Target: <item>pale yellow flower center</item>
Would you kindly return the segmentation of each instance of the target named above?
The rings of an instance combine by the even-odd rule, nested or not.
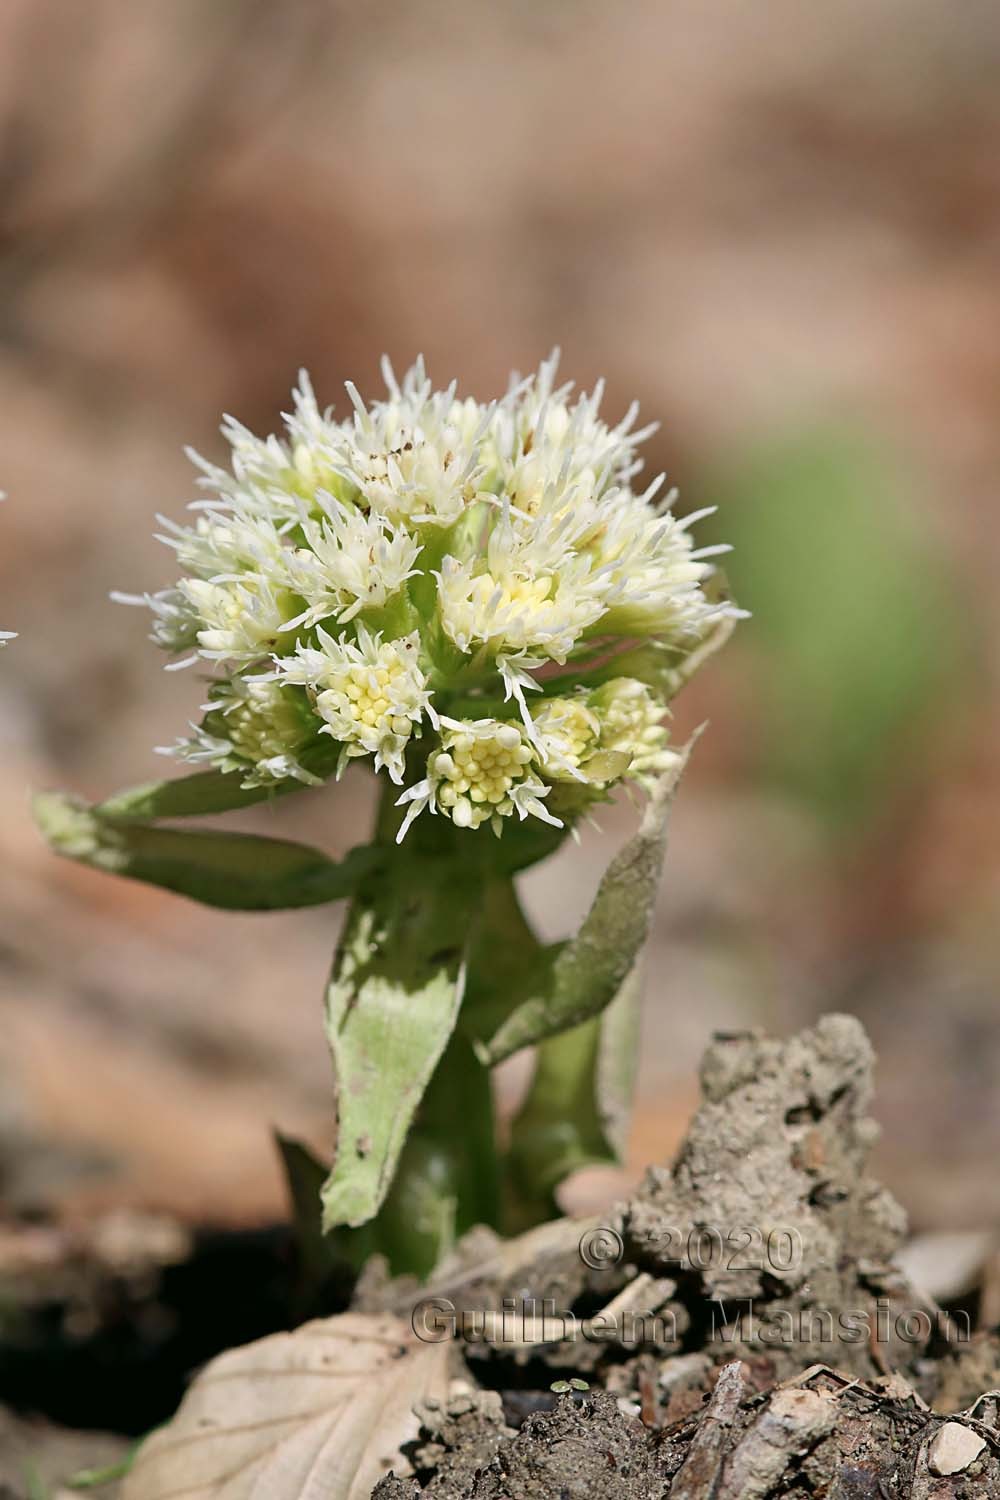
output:
[[[404,716],[391,717],[394,694],[392,689],[398,678],[406,676],[407,666],[401,659],[390,659],[376,668],[359,664],[351,666],[338,675],[330,691],[340,711],[348,714],[359,728],[371,728],[387,724],[394,733],[407,735],[411,727],[409,719]],[[318,705],[322,710],[325,693],[319,695]]]
[[[545,705],[535,716],[535,724],[545,748],[542,760],[543,771],[556,776],[579,769],[595,750],[600,727],[597,718],[583,702],[557,698]]]
[[[604,718],[604,731],[602,738],[606,745],[612,745],[616,748],[631,748],[655,719],[652,719],[653,710],[646,696],[637,684],[633,690],[621,693],[611,701]]]
[[[553,602],[550,597],[552,589],[552,579],[547,577],[532,579],[510,578],[498,587],[497,581],[488,573],[475,578],[473,597],[475,604],[486,607],[497,597],[496,609],[500,612],[529,609],[533,612],[553,608]]]
[[[252,762],[257,762],[281,755],[295,745],[302,735],[302,725],[294,707],[285,700],[280,692],[270,691],[262,685],[252,687],[249,699],[231,708],[225,715],[226,730],[234,752]]]
[[[459,732],[450,740],[448,748],[432,757],[431,772],[442,781],[437,794],[439,805],[451,810],[454,821],[462,827],[475,821],[472,804],[485,805],[493,809],[506,800],[515,782],[520,780],[531,757],[531,750],[524,742],[520,732],[514,725],[500,725],[494,733],[481,737]]]

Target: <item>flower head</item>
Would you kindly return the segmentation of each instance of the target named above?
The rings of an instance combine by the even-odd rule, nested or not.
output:
[[[639,780],[660,774],[669,768],[678,753],[668,748],[668,732],[663,722],[664,707],[647,685],[634,679],[622,677],[613,679],[600,687],[591,696],[591,703],[600,725],[599,738],[602,749],[629,756],[627,775]]]
[[[240,772],[246,786],[266,785],[291,778],[307,784],[320,784],[320,779],[300,763],[298,756],[316,735],[317,723],[303,695],[287,690],[276,681],[237,674],[213,687],[202,724],[193,727],[192,736],[163,751],[196,764],[208,764],[222,770]]]
[[[376,771],[384,766],[395,783],[402,783],[405,752],[411,734],[425,713],[434,719],[424,675],[418,663],[420,637],[416,634],[386,642],[360,625],[355,638],[336,638],[318,626],[316,647],[299,643],[294,656],[277,659],[278,674],[287,682],[304,685],[323,723],[319,733],[330,735],[342,745],[341,768],[348,758],[373,754]]]
[[[259,778],[308,777],[300,757],[328,737],[340,745],[340,764],[362,756],[404,788],[405,827],[425,808],[462,827],[501,830],[510,816],[556,821],[545,802],[552,789],[563,809],[626,777],[643,781],[668,763],[666,699],[720,621],[740,613],[709,590],[715,548],[694,549],[689,518],[677,519],[660,480],[638,489],[639,445],[652,429],[637,430],[635,408],[616,426],[600,418],[601,390],[574,398],[552,358],[528,379],[515,378],[503,398],[487,405],[432,386],[420,360],[399,380],[385,361],[386,398],[367,403],[349,386],[350,408],[343,419],[320,407],[304,374],[281,434],[260,439],[228,417],[222,430],[231,450],[226,468],[196,457],[203,493],[187,526],[164,521],[162,538],[176,554],[182,575],[173,587],[134,599],[152,609],[154,641],[184,660],[207,660],[217,675],[204,721],[176,753]]]
[[[554,698],[546,700],[534,717],[534,726],[540,742],[540,762],[545,775],[553,780],[584,780],[583,768],[600,746],[601,723],[588,704],[587,695],[580,694],[574,697]]]
[[[441,720],[441,748],[428,755],[426,778],[403,794],[399,802],[410,807],[399,837],[403,837],[410,822],[425,806],[444,813],[460,828],[477,828],[488,820],[497,833],[502,829],[501,819],[515,813],[522,820],[530,813],[556,826],[562,826],[546,809],[542,800],[550,790],[532,769],[536,754],[519,724],[487,718],[459,721],[447,718]]]
[[[322,520],[302,523],[302,545],[286,550],[281,563],[289,590],[303,599],[307,607],[285,628],[308,627],[330,617],[344,625],[365,609],[378,608],[397,593],[411,576],[421,547],[414,537],[377,512],[364,513],[330,497],[324,497]]]

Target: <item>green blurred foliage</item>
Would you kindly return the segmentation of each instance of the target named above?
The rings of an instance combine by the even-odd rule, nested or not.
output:
[[[713,524],[735,548],[727,569],[734,595],[754,616],[737,632],[742,648],[729,662],[729,671],[751,668],[757,739],[752,751],[759,773],[805,799],[832,826],[846,833],[877,814],[899,792],[930,774],[938,744],[934,726],[971,699],[974,638],[968,600],[933,535],[913,484],[884,448],[862,433],[815,429],[757,447],[715,478],[708,491],[720,510]]]

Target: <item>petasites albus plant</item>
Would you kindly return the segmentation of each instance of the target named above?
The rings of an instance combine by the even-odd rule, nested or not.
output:
[[[39,824],[58,853],[219,907],[268,910],[350,900],[326,996],[326,1026],[335,1068],[337,1128],[334,1161],[321,1189],[323,1225],[347,1255],[385,1251],[394,1269],[426,1272],[471,1223],[522,1225],[554,1212],[554,1192],[569,1171],[619,1152],[628,1103],[639,964],[665,847],[667,810],[687,752],[670,744],[665,720],[672,697],[726,636],[739,612],[724,598],[709,547],[698,549],[659,477],[641,489],[635,408],[615,427],[599,417],[601,390],[574,399],[553,358],[488,405],[431,386],[420,361],[399,382],[385,361],[386,397],[366,405],[351,384],[346,420],[320,409],[303,373],[282,435],[260,439],[229,418],[222,429],[232,451],[226,469],[195,456],[202,491],[188,524],[161,523],[181,576],[160,594],[123,597],[152,611],[152,637],[178,667],[200,664],[210,674],[200,721],[167,752],[199,768],[192,774],[123,792],[94,807],[51,793],[37,800]],[[620,786],[636,790],[643,805],[637,833],[609,865],[579,933],[566,943],[543,945],[533,933],[515,895],[515,875],[548,855]],[[308,788],[325,788],[354,760],[368,767],[382,790],[372,839],[337,862],[313,848],[246,834],[169,828],[169,820],[221,813]],[[536,1048],[534,1078],[502,1152],[497,1145],[489,1069],[523,1047]]]

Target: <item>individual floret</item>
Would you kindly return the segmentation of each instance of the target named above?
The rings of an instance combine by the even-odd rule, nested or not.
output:
[[[666,709],[645,684],[635,679],[621,677],[610,680],[591,694],[590,703],[600,723],[600,745],[605,750],[628,756],[628,776],[638,780],[654,776],[668,769],[677,758],[677,752],[668,747],[668,731],[663,721]]]
[[[536,775],[532,765],[535,753],[520,725],[495,719],[459,720],[441,718],[441,747],[428,757],[426,778],[407,790],[398,802],[409,807],[398,837],[401,841],[414,818],[428,806],[432,812],[443,812],[460,828],[477,828],[488,821],[498,835],[502,830],[502,819],[516,813],[522,820],[531,814],[555,826],[562,826],[543,805],[549,789]]]
[[[372,754],[376,771],[384,766],[395,783],[402,782],[406,748],[412,733],[425,713],[433,723],[435,717],[424,674],[418,662],[419,636],[415,633],[398,640],[386,641],[359,625],[356,639],[336,638],[320,627],[316,631],[318,646],[299,645],[294,656],[274,658],[277,670],[284,681],[305,686],[324,724],[321,731],[342,744],[341,771],[349,758]]]
[[[315,740],[321,724],[300,691],[283,687],[278,681],[237,675],[214,687],[201,725],[194,726],[192,737],[162,751],[195,764],[208,764],[222,771],[241,773],[243,787],[266,785],[291,778],[309,785],[320,785],[321,779],[301,764],[300,753]]]

